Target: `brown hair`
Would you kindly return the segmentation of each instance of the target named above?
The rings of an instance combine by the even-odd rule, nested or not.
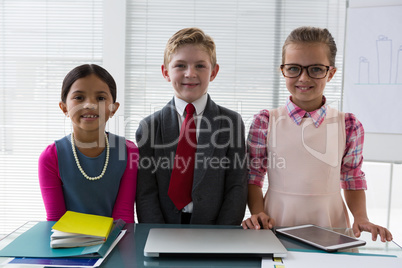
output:
[[[202,30],[198,28],[193,27],[191,28],[186,28],[182,29],[177,32],[168,40],[164,53],[164,62],[165,68],[168,68],[168,65],[171,59],[171,55],[175,53],[181,46],[189,44],[193,44],[201,46],[210,56],[212,67],[214,68],[217,62],[216,55],[216,48],[215,44],[213,40],[209,35],[205,34]]]
[[[116,102],[116,85],[115,81],[108,71],[98,65],[94,64],[85,64],[76,67],[69,72],[65,77],[63,81],[61,95],[61,99],[63,103],[66,103],[66,99],[72,85],[75,81],[81,78],[94,74],[108,85],[110,91],[113,99],[113,103]]]
[[[284,64],[286,49],[288,45],[292,44],[311,43],[311,44],[316,43],[322,43],[328,46],[328,58],[331,66],[335,66],[335,61],[337,50],[336,44],[330,32],[325,28],[311,27],[307,26],[303,26],[295,29],[291,32],[285,41],[282,50],[282,64]]]

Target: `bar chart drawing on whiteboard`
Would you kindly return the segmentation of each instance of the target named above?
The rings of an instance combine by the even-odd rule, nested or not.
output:
[[[385,85],[398,84],[402,84],[402,43],[396,53],[393,53],[393,40],[383,35],[379,35],[377,40],[375,42],[375,51],[376,55],[366,56],[368,55],[363,55],[359,57],[358,65],[358,78],[356,84],[360,85],[369,84],[376,84]],[[376,70],[376,79],[370,79],[370,62]],[[396,60],[396,64],[393,69],[393,62],[394,58]]]
[[[345,41],[343,80],[343,95],[342,110],[354,114],[364,126],[365,132],[388,134],[402,134],[402,119],[400,115],[400,103],[402,99],[402,37],[401,33],[402,25],[402,5],[388,6],[363,6],[348,7]]]

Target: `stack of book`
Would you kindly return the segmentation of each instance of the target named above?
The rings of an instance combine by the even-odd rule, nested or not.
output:
[[[45,266],[80,267],[98,267],[121,239],[125,235],[125,230],[122,230],[125,225],[124,221],[120,219],[114,222],[112,218],[98,216],[67,211],[59,221],[55,222],[49,221],[39,222],[29,229],[17,237],[9,244],[0,251],[0,257],[11,257],[7,262],[11,264],[32,264]]]
[[[113,225],[113,218],[103,216],[67,211],[52,228],[51,240],[50,244],[52,248],[60,248],[77,247],[97,245],[105,242],[108,237]]]

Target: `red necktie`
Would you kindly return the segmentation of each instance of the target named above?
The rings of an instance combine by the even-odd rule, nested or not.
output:
[[[181,129],[172,172],[169,187],[168,194],[179,211],[192,201],[191,195],[193,180],[195,160],[195,155],[197,143],[196,136],[196,129],[193,115],[195,111],[195,107],[191,103],[186,106],[186,117],[181,127]]]

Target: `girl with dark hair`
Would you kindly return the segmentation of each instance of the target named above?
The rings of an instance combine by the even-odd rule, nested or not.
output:
[[[71,119],[73,132],[50,145],[43,151],[39,159],[39,181],[48,221],[56,221],[68,210],[111,217],[115,219],[122,219],[129,223],[134,221],[134,206],[138,160],[138,149],[134,143],[124,138],[105,131],[106,121],[114,115],[119,107],[119,103],[116,100],[116,84],[112,76],[103,68],[94,64],[86,64],[77,67],[70,71],[64,78],[59,106],[65,115]]]

